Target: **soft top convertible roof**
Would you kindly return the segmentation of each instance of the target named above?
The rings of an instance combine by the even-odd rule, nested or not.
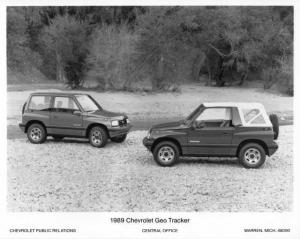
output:
[[[260,103],[253,103],[249,102],[245,103],[229,102],[207,102],[202,104],[203,106],[207,108],[222,107],[236,107],[238,110],[242,123],[243,126],[253,127],[262,126],[270,127],[273,125],[272,124],[265,110],[264,106]],[[245,116],[247,116],[250,111],[250,113],[258,109],[258,113],[252,117],[252,119],[247,120],[246,121]],[[261,120],[261,123],[252,123],[257,117],[261,117],[265,120]]]
[[[253,108],[264,109],[264,107],[261,103],[243,102],[242,103],[240,102],[236,103],[238,102],[206,102],[202,104],[206,107],[230,107],[247,108]]]

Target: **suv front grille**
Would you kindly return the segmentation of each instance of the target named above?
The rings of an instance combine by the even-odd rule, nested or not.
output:
[[[122,127],[127,125],[127,118],[123,118],[125,119],[119,120],[119,126]]]

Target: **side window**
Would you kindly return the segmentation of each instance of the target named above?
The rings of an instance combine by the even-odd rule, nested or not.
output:
[[[29,110],[45,111],[49,111],[50,110],[51,96],[32,96],[28,107]]]
[[[231,120],[231,112],[230,108],[207,108],[200,114],[196,120],[199,121],[216,121],[227,120]]]
[[[68,97],[55,97],[54,102],[54,111],[58,112],[73,113],[75,109],[76,110],[80,110],[79,109],[75,102],[72,98]]]
[[[232,118],[231,113],[231,108],[207,108],[197,117],[196,121],[199,122],[203,122],[205,127],[226,127],[230,126]]]
[[[254,124],[252,125],[259,124],[264,124],[266,123],[264,118],[262,114],[259,109],[244,109],[242,110],[245,121],[248,124]]]

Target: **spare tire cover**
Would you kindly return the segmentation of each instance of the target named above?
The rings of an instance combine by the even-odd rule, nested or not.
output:
[[[272,124],[273,125],[274,137],[275,141],[278,138],[279,134],[279,120],[277,115],[275,114],[271,114],[269,117]]]

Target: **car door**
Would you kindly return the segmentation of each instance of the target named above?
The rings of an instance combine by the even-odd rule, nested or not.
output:
[[[223,156],[230,155],[231,151],[233,133],[235,128],[232,125],[232,115],[231,108],[206,108],[195,120],[192,127],[190,127],[188,135],[188,146],[190,155],[217,156]]]
[[[68,136],[83,136],[83,117],[79,108],[77,104],[72,97],[64,96],[55,96],[54,98],[53,105],[50,119],[51,125],[52,131],[51,129],[52,134]]]

